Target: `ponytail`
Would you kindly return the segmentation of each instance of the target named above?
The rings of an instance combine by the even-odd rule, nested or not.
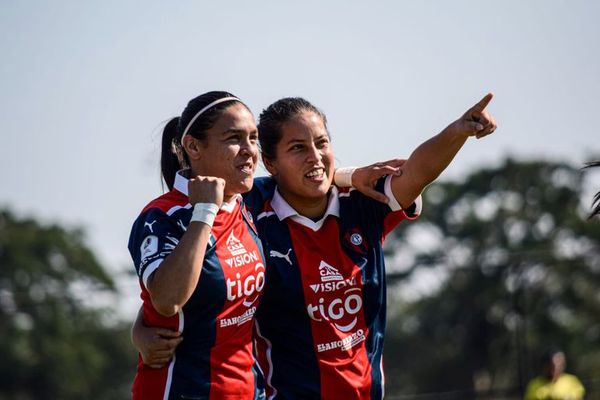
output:
[[[176,174],[182,167],[179,153],[181,148],[177,140],[178,136],[179,117],[174,117],[165,126],[163,130],[161,156],[161,168],[162,178],[170,191],[173,187]]]

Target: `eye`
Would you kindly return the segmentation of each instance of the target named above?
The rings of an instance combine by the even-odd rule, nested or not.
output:
[[[297,152],[302,150],[304,146],[301,144],[294,144],[288,149],[293,152]]]
[[[228,142],[239,142],[240,140],[240,135],[238,134],[234,134],[227,136],[225,140]]]
[[[329,143],[329,139],[327,138],[323,138],[319,140],[318,140],[316,144],[316,147],[320,149],[323,148],[327,147]]]

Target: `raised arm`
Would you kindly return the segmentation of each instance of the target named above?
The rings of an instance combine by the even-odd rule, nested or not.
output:
[[[474,136],[479,139],[492,133],[497,127],[494,117],[489,113],[485,109],[493,97],[493,93],[489,93],[461,117],[452,123],[440,133],[421,144],[413,152],[401,168],[402,173],[394,175],[391,182],[392,191],[396,199],[403,208],[410,206],[428,184],[434,181],[450,163],[469,137]]]
[[[189,299],[193,293],[199,280],[206,249],[210,235],[213,220],[223,200],[223,192],[225,181],[219,178],[199,176],[190,180],[188,186],[190,204],[194,205],[194,211],[188,228],[171,254],[166,257],[160,267],[148,279],[147,286],[154,308],[162,315],[171,316],[177,313]]]

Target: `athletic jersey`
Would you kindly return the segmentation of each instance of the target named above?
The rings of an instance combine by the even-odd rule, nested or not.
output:
[[[580,400],[584,398],[585,390],[583,386],[577,377],[563,372],[554,382],[542,376],[534,378],[528,385],[526,391],[525,400]]]
[[[193,209],[187,197],[187,180],[181,171],[176,177],[174,189],[153,201],[145,207],[133,226],[128,246],[140,281],[143,306],[143,319],[146,325],[180,330],[183,337],[168,368],[154,369],[144,365],[140,357],[132,391],[134,400],[173,399],[226,399],[245,400],[255,398],[256,379],[252,370],[254,362],[252,340],[254,316],[265,281],[264,256],[251,219],[239,197],[234,201],[221,207],[214,222],[197,286],[191,297],[177,315],[164,317],[153,308],[147,288],[148,277],[156,270],[163,267],[162,261],[174,250],[189,224]]]
[[[253,213],[264,248],[267,262],[267,282],[256,319],[256,341],[258,361],[265,378],[266,395],[268,399],[382,399],[383,391],[382,350],[386,319],[386,290],[383,245],[384,237],[402,220],[415,218],[420,214],[421,202],[420,197],[407,210],[402,210],[391,192],[391,177],[379,180],[377,189],[386,193],[391,203],[387,205],[373,200],[352,189],[340,191],[333,187],[329,195],[328,207],[323,218],[316,222],[300,215],[281,197],[270,180],[255,180],[255,189],[245,197],[249,210]]]

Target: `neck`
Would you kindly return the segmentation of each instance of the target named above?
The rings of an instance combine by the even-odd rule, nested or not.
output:
[[[224,195],[223,199],[223,203],[230,203],[231,201],[235,196],[236,195]]]
[[[329,194],[318,198],[308,198],[295,196],[279,187],[278,188],[279,192],[289,205],[301,215],[314,220],[322,217],[327,209],[328,204]]]

